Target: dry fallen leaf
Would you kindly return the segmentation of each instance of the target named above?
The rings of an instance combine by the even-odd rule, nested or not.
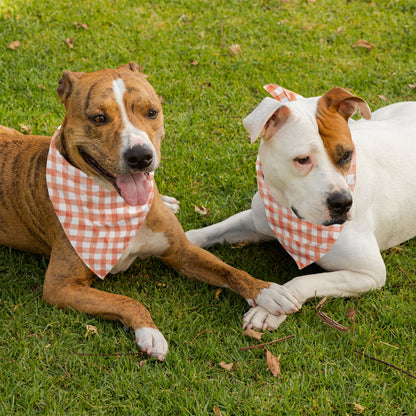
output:
[[[223,361],[222,360],[219,364],[220,367],[228,371],[231,371],[234,363],[232,363],[232,362],[228,364]]]
[[[65,42],[71,50],[72,49],[74,48],[74,38],[66,38]]]
[[[268,350],[266,349],[265,348],[266,356],[266,362],[269,369],[273,375],[273,376],[277,377],[281,377],[280,360],[280,354],[278,358]]]
[[[214,406],[214,411],[215,415],[220,416],[222,416],[222,414],[220,410],[217,406]]]
[[[90,335],[94,335],[98,334],[98,330],[96,326],[90,325],[86,325],[86,331],[85,338],[86,338]]]
[[[191,65],[196,66],[197,66],[199,62],[197,60],[193,60],[191,63]]]
[[[408,84],[408,86],[412,89],[416,90],[416,85],[412,84]]]
[[[19,46],[20,48],[21,44],[20,41],[16,40],[17,41],[14,41],[10,44],[8,46],[9,49],[16,50]]]
[[[208,216],[209,214],[209,209],[201,205],[202,206],[198,206],[194,205],[195,212],[199,214],[204,216]]]
[[[363,39],[360,39],[351,46],[354,47],[360,47],[371,50],[372,49],[376,46],[367,41]]]
[[[347,318],[350,320],[354,321],[356,317],[356,311],[351,307],[350,307],[347,313]]]
[[[20,124],[19,127],[20,127],[20,131],[25,134],[31,134],[32,132],[32,126],[23,124]]]
[[[79,23],[76,21],[74,21],[74,25],[78,28],[82,28],[86,30],[89,30],[89,28],[87,24],[83,23]]]
[[[216,291],[215,295],[215,299],[218,299],[219,297],[219,296],[223,290],[222,288],[218,288]]]
[[[360,414],[364,412],[366,408],[361,405],[356,403],[353,403],[354,409],[355,412]]]
[[[256,339],[260,341],[262,337],[264,334],[260,332],[256,331],[252,329],[247,329],[244,331],[244,335],[248,337],[250,337]]]
[[[381,100],[386,101],[387,101],[387,99],[384,95],[380,95],[378,96]]]
[[[242,52],[241,49],[240,45],[236,44],[235,45],[231,45],[229,48],[232,55],[236,55]]]

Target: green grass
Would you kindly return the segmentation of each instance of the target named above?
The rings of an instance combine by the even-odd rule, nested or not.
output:
[[[416,100],[416,93],[407,84],[416,84],[415,31],[416,6],[413,0],[347,1],[336,0],[180,1],[87,0],[70,2],[4,0],[0,2],[0,123],[31,133],[51,135],[63,119],[63,109],[56,95],[57,82],[64,70],[87,71],[138,61],[163,100],[167,135],[163,147],[164,160],[156,176],[160,190],[181,200],[179,218],[185,229],[207,225],[248,207],[256,188],[254,163],[257,147],[249,144],[241,120],[266,94],[261,86],[274,81],[305,96],[319,95],[336,85],[347,88],[366,99],[372,109],[397,101]],[[416,281],[415,239],[384,255],[389,277],[384,289],[355,299],[335,299],[326,303],[323,310],[340,323],[354,329],[344,334],[322,324],[315,312],[316,302],[311,302],[284,323],[278,332],[264,335],[263,341],[294,334],[294,338],[268,348],[276,355],[281,354],[282,378],[274,378],[267,368],[263,350],[243,351],[239,348],[257,343],[244,337],[240,328],[242,315],[248,308],[244,300],[226,289],[216,296],[216,288],[187,280],[154,259],[136,263],[127,273],[96,282],[95,287],[137,298],[150,309],[153,318],[169,342],[170,351],[164,364],[135,355],[134,335],[118,325],[73,311],[61,311],[43,304],[41,296],[45,259],[0,248],[0,415],[214,415],[216,410],[223,415],[351,415],[361,413],[367,415],[416,415],[416,381],[400,372],[352,352],[355,348],[416,374],[416,291],[399,268]],[[275,243],[238,248],[226,246],[212,250],[218,257],[260,278],[282,283],[299,273],[293,262]],[[211,214],[207,219],[194,212],[193,204],[209,207]],[[375,44],[372,50],[351,47],[360,38]],[[218,366],[219,361],[235,363],[230,373]],[[99,334],[86,336],[86,325],[96,325]],[[358,313],[353,324],[345,316],[350,307]],[[22,45],[14,51],[6,47],[18,39]],[[74,38],[74,49],[69,49],[64,39]],[[90,30],[76,27],[74,21],[87,24]],[[232,54],[232,46],[239,45],[241,52]]]

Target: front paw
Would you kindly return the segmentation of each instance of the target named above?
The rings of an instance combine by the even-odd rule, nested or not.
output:
[[[165,358],[168,351],[168,345],[166,340],[159,330],[155,328],[146,327],[142,328],[135,329],[136,342],[142,352],[146,353],[160,361],[164,361]]]
[[[162,202],[171,209],[172,212],[176,214],[177,213],[179,212],[180,204],[178,200],[175,199],[177,198],[166,196],[167,195],[162,195],[161,198]]]
[[[253,329],[262,331],[269,330],[274,330],[278,328],[284,321],[287,317],[287,315],[282,315],[276,316],[271,314],[261,306],[257,306],[252,308],[244,315],[243,320],[243,329]]]
[[[261,290],[260,293],[255,300],[255,304],[261,306],[265,309],[270,313],[274,315],[287,315],[293,313],[297,311],[301,308],[301,304],[297,298],[291,294],[291,292],[285,286],[279,285],[275,283],[271,283],[269,287]]]

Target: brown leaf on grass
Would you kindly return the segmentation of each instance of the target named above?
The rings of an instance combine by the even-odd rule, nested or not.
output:
[[[232,55],[236,55],[242,52],[241,48],[239,44],[237,44],[229,46],[229,49]]]
[[[412,89],[416,90],[416,85],[412,84],[408,84],[408,86]]]
[[[380,95],[378,96],[381,100],[386,101],[387,101],[387,99],[384,95]]]
[[[8,46],[9,49],[16,50],[19,46],[20,48],[21,44],[20,41],[16,40],[17,41],[14,41],[10,44]]]
[[[351,306],[347,312],[347,315],[346,315],[349,320],[354,321],[356,317],[356,312]]]
[[[218,299],[220,294],[221,294],[223,290],[222,288],[218,288],[215,293],[215,299]]]
[[[198,206],[194,205],[195,212],[201,215],[208,217],[210,213],[209,209],[201,205],[202,206]]]
[[[372,44],[366,40],[362,39],[360,39],[351,46],[354,47],[360,47],[371,50],[372,49],[373,49],[375,45],[373,44]]]
[[[191,65],[196,66],[200,63],[198,61],[194,59],[191,63]]]
[[[83,23],[79,23],[76,21],[74,21],[74,25],[78,28],[82,28],[89,31],[89,28],[87,24]]]
[[[354,412],[357,413],[361,414],[362,413],[366,410],[366,408],[359,404],[355,403],[353,403],[354,408]]]
[[[23,124],[20,124],[19,126],[22,133],[27,134],[31,134],[33,129],[32,130],[32,126]]]
[[[215,415],[220,416],[222,416],[222,414],[220,410],[217,406],[214,406],[214,411]]]
[[[90,325],[86,325],[86,329],[85,338],[86,338],[90,335],[94,335],[98,334],[98,330],[96,326]]]
[[[231,371],[233,367],[234,363],[232,362],[228,364],[226,362],[222,361],[219,364],[220,367],[228,371]]]
[[[268,350],[266,349],[265,348],[266,356],[266,362],[269,369],[273,375],[273,376],[277,377],[281,377],[280,360],[280,354],[278,358]]]
[[[70,49],[73,49],[74,47],[74,38],[67,38],[66,37],[65,42]]]
[[[264,334],[260,332],[256,331],[252,329],[247,329],[244,331],[244,335],[248,337],[250,337],[256,339],[260,341],[262,337]]]

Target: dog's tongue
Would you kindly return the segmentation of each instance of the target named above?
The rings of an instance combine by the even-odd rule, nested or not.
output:
[[[150,188],[149,184],[148,177],[145,173],[141,172],[136,172],[138,173],[122,175],[117,176],[116,183],[120,190],[121,195],[127,204],[134,206],[140,205],[144,205],[148,200]]]

